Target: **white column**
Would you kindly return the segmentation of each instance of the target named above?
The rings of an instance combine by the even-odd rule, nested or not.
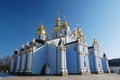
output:
[[[80,55],[80,72],[83,72],[84,70],[84,60],[83,62],[84,58],[83,53],[80,53],[79,57]]]
[[[90,67],[89,63],[88,54],[86,56],[86,61],[87,67],[87,71],[90,72]]]
[[[31,72],[32,66],[32,55],[33,51],[32,48],[30,48],[28,54],[27,64],[27,68],[26,72]]]
[[[95,56],[95,65],[96,71],[99,71],[98,66],[98,58],[99,57]]]
[[[25,68],[25,66],[26,54],[24,54],[26,53],[22,54],[22,61],[21,68],[21,72],[24,72]]]
[[[80,39],[78,39],[78,45],[77,43],[79,57],[80,61],[79,59],[80,64],[79,62],[80,66],[78,67],[80,68],[80,72],[83,72],[83,57],[82,46],[81,47],[80,42],[81,44]]]
[[[20,64],[20,54],[18,54],[17,65],[16,72],[19,72]]]
[[[10,72],[12,72],[14,63],[14,57],[12,57],[11,63]]]
[[[64,63],[64,54],[65,53],[61,52],[61,70],[64,70],[64,66],[65,68]]]
[[[66,48],[61,46],[60,49],[61,54],[60,52],[61,55],[61,75],[63,76],[68,75],[66,62]]]
[[[28,70],[31,70],[32,68],[32,53],[30,51],[29,56],[29,63]]]
[[[64,65],[66,72],[67,70],[67,66],[66,59],[67,61],[66,56],[66,51],[64,54],[64,64],[66,65]],[[65,50],[66,50],[66,49],[65,48]]]

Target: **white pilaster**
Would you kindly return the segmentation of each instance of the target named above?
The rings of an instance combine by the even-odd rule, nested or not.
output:
[[[60,50],[61,58],[61,75],[63,76],[68,75],[67,69],[66,58],[66,48],[62,46],[60,46]]]
[[[88,73],[89,71],[90,73],[90,69],[89,62],[88,55],[86,55],[86,59],[87,69],[86,67]]]
[[[26,53],[22,54],[22,61],[21,68],[21,72],[24,72],[25,68],[25,66],[26,54],[24,54]]]
[[[32,53],[33,51],[31,47],[29,50],[27,63],[27,68],[26,72],[31,72],[32,66]]]

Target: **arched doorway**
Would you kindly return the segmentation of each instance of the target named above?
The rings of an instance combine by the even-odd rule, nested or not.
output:
[[[50,73],[50,65],[46,63],[43,67],[41,71],[41,74],[44,75],[49,75]]]

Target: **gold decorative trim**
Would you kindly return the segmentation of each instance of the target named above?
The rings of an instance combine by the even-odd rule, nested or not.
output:
[[[34,50],[31,48],[28,50],[29,52],[30,53]]]
[[[65,47],[61,47],[60,50],[62,51],[66,51],[66,48]]]
[[[26,53],[25,49],[22,53],[25,54],[26,54]]]

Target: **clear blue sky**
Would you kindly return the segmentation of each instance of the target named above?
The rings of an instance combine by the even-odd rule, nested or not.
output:
[[[21,45],[22,44],[26,44],[27,40],[29,43],[34,37],[35,39],[36,31],[37,29],[40,24],[40,20],[43,20],[43,24],[45,25],[48,36],[51,36],[49,35],[52,29],[55,24],[55,19],[57,15],[56,13],[58,9],[60,13],[61,20],[63,20],[63,16],[66,16],[66,19],[68,23],[72,30],[78,23],[84,33],[89,46],[91,46],[93,41],[93,36],[95,36],[99,42],[101,53],[106,52],[107,55],[109,59],[114,58],[120,57],[120,0],[0,0],[0,57],[3,57],[7,55],[12,55],[14,50],[14,49],[18,48],[19,49]]]

